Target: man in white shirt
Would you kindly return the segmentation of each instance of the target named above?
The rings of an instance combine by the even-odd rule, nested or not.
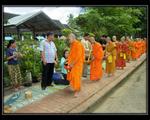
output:
[[[47,39],[41,42],[40,46],[41,56],[42,63],[43,69],[42,76],[42,80],[41,84],[42,90],[46,90],[44,89],[48,86],[53,86],[52,83],[52,78],[54,71],[54,65],[56,62],[57,60],[58,62],[57,54],[57,50],[55,45],[53,41],[54,37],[54,33],[53,32],[49,32],[48,34],[47,32]]]
[[[90,34],[86,33],[84,35],[84,39],[81,40],[81,42],[85,49],[85,59],[87,60],[88,59],[91,48],[91,44],[88,40],[90,36],[88,35]],[[87,77],[88,67],[87,63],[84,63],[83,72],[83,77]]]

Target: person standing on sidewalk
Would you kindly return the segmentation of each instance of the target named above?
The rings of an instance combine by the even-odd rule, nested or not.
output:
[[[111,41],[110,37],[107,37],[106,41],[107,41],[105,52],[106,56],[106,72],[108,75],[109,77],[111,73],[112,76],[114,76],[115,68],[115,56],[114,58],[115,54],[115,50],[116,48],[112,41]]]
[[[53,86],[52,83],[52,78],[54,71],[54,64],[57,63],[58,60],[57,55],[57,50],[55,45],[53,41],[54,37],[54,33],[52,32],[48,32],[47,35],[47,39],[43,41],[42,42],[41,47],[40,45],[41,49],[41,52],[42,66],[43,67],[42,78],[41,86],[42,90],[45,90],[47,86]]]
[[[121,42],[120,40],[117,44],[117,48],[116,46],[117,50],[117,56],[116,67],[119,69],[124,69],[126,62],[124,58],[125,50],[123,46],[122,40],[125,40],[124,39],[122,36],[121,40]]]
[[[72,33],[71,32],[68,36],[68,38],[70,45],[70,52],[68,58],[68,67],[69,65],[71,69],[70,72],[67,73],[67,80],[71,81],[70,82],[70,84],[73,89],[75,93],[74,96],[77,97],[79,92],[81,89],[81,81],[83,66],[85,57],[84,55],[85,53],[84,48],[80,41],[76,40],[76,38],[74,34]]]
[[[101,44],[95,41],[94,37],[91,37],[89,40],[89,41],[92,45],[92,59],[90,65],[90,80],[93,81],[97,81],[101,79],[103,74],[102,69],[102,62],[104,55],[103,49]]]
[[[130,38],[128,37],[130,36],[126,36],[125,39],[126,45],[127,43],[128,48],[126,52],[126,58],[127,62],[130,62],[131,60],[131,47],[132,47]]]
[[[88,33],[85,33],[84,35],[84,39],[81,40],[82,45],[84,46],[85,52],[85,61],[87,61],[91,50],[91,45],[89,41],[88,40],[90,36]],[[83,77],[87,77],[88,70],[88,66],[86,62],[84,62],[83,71]]]
[[[20,70],[18,58],[22,57],[22,55],[18,52],[16,52],[16,44],[15,40],[10,40],[7,46],[6,57],[7,55],[8,65],[8,70],[11,81],[12,87],[13,87],[15,91],[17,91],[22,88],[21,84],[22,80],[22,78]]]
[[[114,63],[115,66],[114,67],[116,71],[116,67],[117,55],[117,47],[116,49],[117,45],[116,46],[117,42],[117,38],[118,37],[114,36],[112,37],[112,41],[115,47],[114,51],[113,55],[114,54],[115,65]]]

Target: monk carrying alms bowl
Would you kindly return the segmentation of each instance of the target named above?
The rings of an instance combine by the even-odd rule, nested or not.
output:
[[[71,71],[71,67],[68,65],[68,61],[66,61],[64,65],[64,68],[68,71],[66,72],[70,72]]]

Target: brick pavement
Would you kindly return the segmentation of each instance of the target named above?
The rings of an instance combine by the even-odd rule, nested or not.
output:
[[[145,60],[146,56],[145,54],[143,55],[142,55],[140,59],[136,61],[132,61],[129,63],[127,63],[127,67],[123,70],[117,70],[115,76],[112,78],[105,75],[103,77],[100,81],[93,82],[88,79],[82,81],[82,87],[79,97],[75,98],[73,97],[73,93],[68,86],[67,88],[58,91],[53,94],[51,94],[47,96],[40,100],[26,106],[16,111],[16,113],[33,113],[31,114],[36,113],[80,113],[87,109],[89,107],[100,98],[103,96],[119,83],[121,81],[131,72]]]

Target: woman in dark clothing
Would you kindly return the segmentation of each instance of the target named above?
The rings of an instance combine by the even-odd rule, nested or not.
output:
[[[19,91],[17,90],[21,88],[21,86],[22,78],[20,70],[18,58],[22,57],[22,55],[20,53],[16,52],[16,44],[15,40],[10,40],[7,46],[6,57],[7,55],[8,65],[8,70],[11,81],[12,86],[16,92],[17,91]]]

